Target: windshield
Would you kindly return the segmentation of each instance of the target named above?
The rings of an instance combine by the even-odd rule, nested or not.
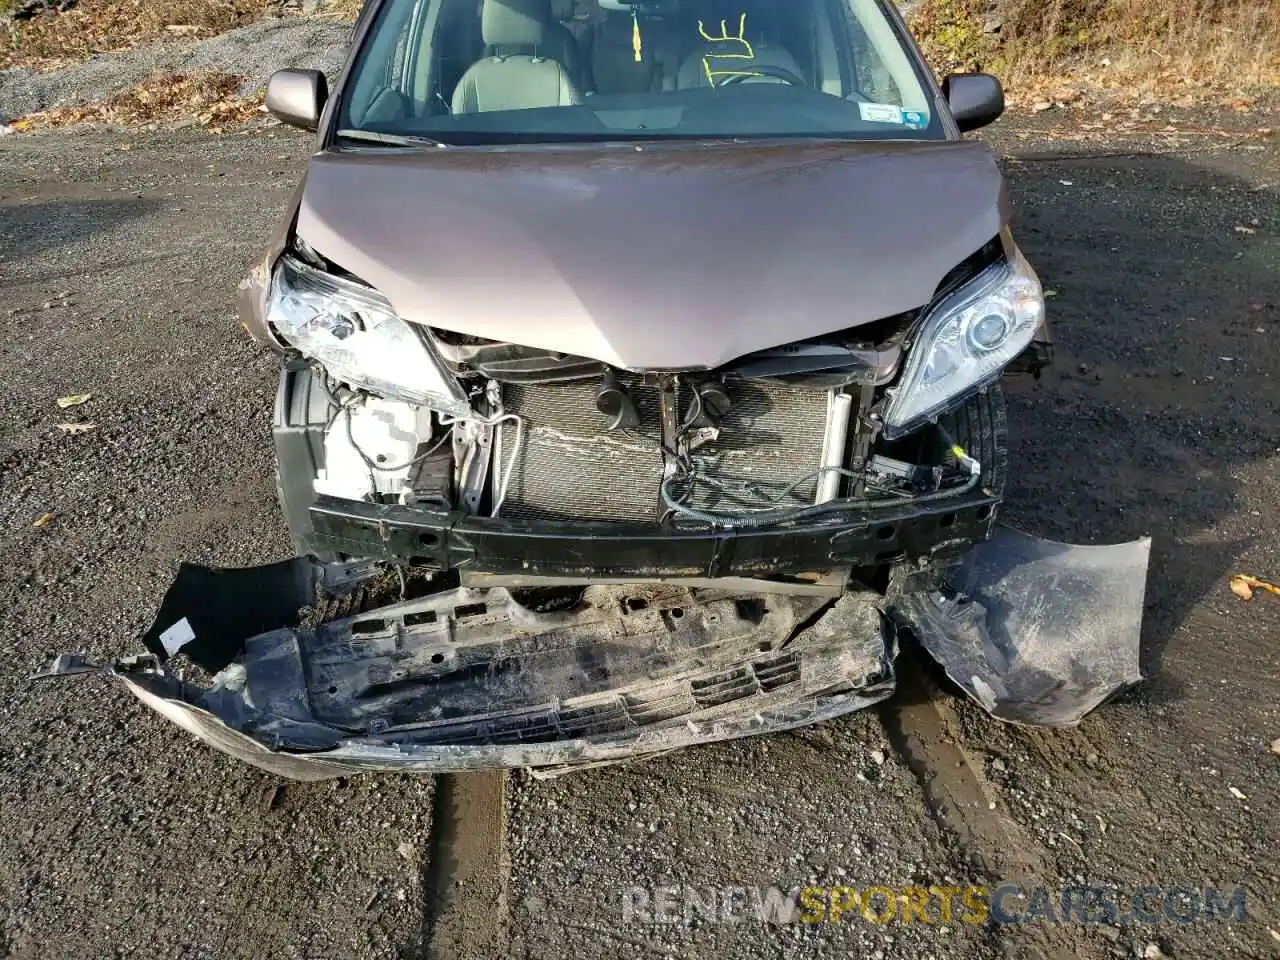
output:
[[[416,136],[453,144],[688,138],[835,137],[866,139],[936,139],[942,137],[917,60],[880,5],[885,0],[385,0],[360,50],[340,108],[338,135],[387,143]]]

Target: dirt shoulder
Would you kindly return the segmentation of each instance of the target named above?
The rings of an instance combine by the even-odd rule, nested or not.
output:
[[[289,541],[276,507],[268,442],[276,365],[249,345],[234,316],[234,287],[293,188],[311,144],[305,136],[162,135],[60,132],[6,137],[0,144],[0,400],[0,609],[4,610],[0,641],[7,667],[0,679],[0,952],[9,957],[394,956],[404,931],[420,927],[418,847],[428,831],[432,781],[370,778],[301,789],[270,779],[216,754],[102,683],[33,684],[26,679],[55,650],[72,646],[104,658],[128,652],[181,558],[241,566],[285,556]],[[90,433],[66,437],[55,424],[73,419],[96,423]],[[94,398],[71,411],[58,410],[55,397],[87,393]],[[38,529],[31,525],[45,511],[54,518]]]
[[[124,51],[95,54],[82,62],[48,72],[25,67],[0,70],[0,117],[12,120],[39,112],[79,106],[107,99],[131,90],[152,76],[176,73],[187,75],[208,74],[235,79],[227,93],[242,98],[259,98],[270,73],[282,68],[318,69],[335,77],[344,60],[352,25],[332,18],[298,17],[261,21],[205,39],[165,39]],[[185,115],[189,120],[197,120],[198,110],[190,110]],[[169,122],[184,115],[165,117]]]
[[[1057,296],[1050,302],[1059,360],[1038,389],[1010,399],[1012,481],[1005,519],[1027,530],[1075,542],[1109,542],[1148,534],[1154,541],[1143,638],[1145,684],[1074,731],[1054,734],[995,726],[964,704],[960,742],[1004,765],[994,778],[1014,817],[1044,846],[1062,877],[1103,878],[1126,889],[1148,882],[1247,888],[1251,924],[1163,931],[1157,939],[1177,955],[1262,954],[1275,947],[1277,876],[1274,848],[1280,792],[1280,759],[1268,749],[1280,729],[1280,604],[1241,603],[1226,587],[1231,572],[1280,571],[1280,443],[1274,430],[1261,429],[1280,409],[1280,172],[1275,139],[1191,133],[1174,151],[1147,155],[1149,143],[1096,142],[1080,156],[1053,157],[1014,126],[1007,168],[1015,192],[1018,239]],[[1186,117],[1181,127],[1207,127],[1217,119]]]

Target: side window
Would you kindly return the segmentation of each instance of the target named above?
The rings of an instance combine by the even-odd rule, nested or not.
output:
[[[420,11],[430,0],[418,0],[418,3],[397,3],[385,4],[381,15],[384,22],[376,24],[361,53],[357,67],[356,80],[348,100],[348,122],[357,127],[385,122],[410,115],[413,111],[407,92],[413,88],[409,76],[411,47],[409,42],[415,24],[420,22]]]
[[[388,87],[399,89],[405,89],[406,63],[410,32],[408,23],[401,30],[397,32],[391,58],[386,67],[385,82]]]
[[[466,70],[483,55],[480,25],[481,0],[404,0],[384,4],[357,63],[356,81],[348,98],[348,120],[353,126],[384,125],[399,120],[448,113],[453,90]]]
[[[856,89],[871,102],[892,104],[902,106],[903,100],[901,92],[867,35],[861,23],[851,17],[848,21]]]
[[[858,95],[872,102],[900,107],[917,115],[911,118],[914,124],[929,123],[931,108],[926,89],[921,83],[909,53],[880,5],[880,0],[841,0],[844,11],[854,79]]]
[[[466,71],[484,55],[481,25],[482,3],[477,0],[440,0],[443,4],[437,32],[434,52],[436,97],[430,112],[436,113],[447,112],[456,86]]]

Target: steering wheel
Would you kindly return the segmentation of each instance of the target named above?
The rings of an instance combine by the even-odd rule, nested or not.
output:
[[[741,83],[759,76],[768,77],[781,80],[793,86],[808,86],[808,82],[795,73],[784,67],[764,64],[752,64],[744,67],[744,72],[733,74],[716,86],[723,87]]]

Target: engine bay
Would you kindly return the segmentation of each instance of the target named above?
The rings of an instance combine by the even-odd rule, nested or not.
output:
[[[313,467],[313,495],[498,518],[552,521],[617,521],[683,527],[752,527],[838,512],[844,504],[950,495],[974,488],[981,478],[982,465],[953,434],[962,432],[952,416],[893,443],[878,434],[873,412],[878,389],[868,382],[830,390],[776,378],[747,378],[736,373],[642,374],[607,369],[593,377],[564,382],[508,383],[472,377],[472,416],[459,416],[346,388],[312,368],[305,398],[282,398],[303,420]],[[291,429],[282,422],[276,436]]]

